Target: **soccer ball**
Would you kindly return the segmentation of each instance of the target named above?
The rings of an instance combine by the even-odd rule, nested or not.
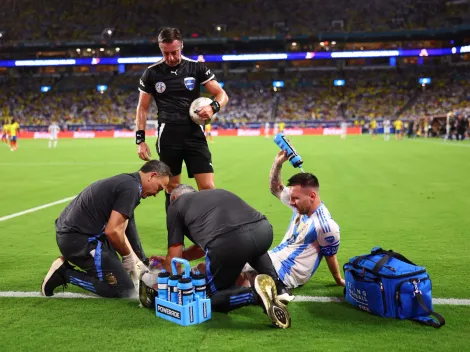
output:
[[[191,105],[189,111],[190,116],[194,123],[201,125],[209,124],[216,114],[214,114],[210,120],[204,120],[199,117],[196,111],[198,111],[201,107],[206,106],[212,103],[212,99],[205,97],[199,97],[191,103]]]

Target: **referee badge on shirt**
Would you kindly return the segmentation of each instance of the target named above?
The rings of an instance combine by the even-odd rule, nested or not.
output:
[[[196,79],[192,77],[186,77],[188,78],[184,78],[184,83],[186,87],[189,91],[192,91],[195,87]]]
[[[166,90],[166,86],[164,82],[158,82],[155,84],[155,88],[158,93],[162,93]]]

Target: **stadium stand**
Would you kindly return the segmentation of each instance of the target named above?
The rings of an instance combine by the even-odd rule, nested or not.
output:
[[[286,83],[286,88],[274,92],[267,75],[261,80],[248,82],[237,79],[237,75],[225,77],[225,87],[230,97],[230,104],[219,115],[220,123],[232,122],[239,123],[271,120],[298,121],[313,120],[362,119],[394,117],[399,114],[405,118],[418,118],[424,116],[444,115],[451,111],[470,114],[470,78],[465,69],[450,69],[426,73],[434,76],[432,83],[424,88],[418,84],[419,73],[393,70],[369,70],[341,72],[342,76],[348,83],[343,87],[332,86],[332,77],[337,77],[340,73],[320,72],[292,75]],[[136,86],[139,76],[134,73],[119,75],[86,73],[66,76],[52,75],[48,76],[36,75],[0,79],[0,104],[3,108],[2,115],[15,117],[24,125],[46,125],[52,120],[70,124],[100,124],[107,123],[132,125],[135,115],[138,93]],[[51,92],[40,93],[40,86],[48,85],[52,87]],[[100,84],[108,85],[108,90],[101,93],[95,88]],[[156,107],[153,103],[149,118],[155,118],[157,113]]]
[[[287,1],[257,0],[238,0],[227,2],[221,7],[219,1],[213,0],[190,1],[186,0],[167,0],[158,2],[121,0],[99,0],[91,2],[66,2],[58,0],[39,1],[27,0],[5,0],[0,3],[0,30],[5,31],[7,40],[17,41],[42,40],[99,39],[105,28],[113,28],[113,38],[133,38],[155,36],[159,28],[165,26],[177,26],[188,35],[196,33],[200,36],[209,36],[213,35],[232,36],[286,34],[295,35],[321,32],[386,31],[404,29],[429,29],[457,24],[469,23],[469,11],[462,12],[458,5],[453,6],[451,2],[442,0],[398,0],[382,1],[378,0],[364,1],[339,0],[334,2],[294,0]],[[243,16],[231,16],[235,13],[243,13]],[[217,25],[223,32],[217,32]]]

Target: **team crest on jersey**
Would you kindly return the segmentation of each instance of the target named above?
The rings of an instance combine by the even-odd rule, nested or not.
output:
[[[158,93],[162,93],[166,90],[166,86],[164,82],[158,82],[155,84],[155,88]]]
[[[195,88],[196,80],[195,78],[191,77],[186,77],[188,78],[184,78],[184,83],[186,88],[190,91],[191,91]]]

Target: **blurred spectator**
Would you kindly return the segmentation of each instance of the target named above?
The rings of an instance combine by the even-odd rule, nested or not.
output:
[[[192,32],[202,36],[233,36],[287,34],[308,34],[317,32],[384,31],[403,29],[433,28],[448,26],[447,17],[458,18],[462,21],[466,21],[466,14],[456,10],[455,6],[446,6],[446,0],[377,0],[361,1],[343,0],[329,1],[312,0],[308,1],[300,0],[235,0],[226,2],[220,7],[220,1],[212,0],[166,0],[162,1],[122,0],[99,0],[87,2],[51,0],[45,1],[25,0],[1,0],[0,5],[0,19],[1,29],[6,31],[9,40],[34,40],[99,39],[104,28],[114,28],[113,38],[135,38],[156,36],[159,28],[165,26],[178,26],[188,37]],[[220,24],[224,25],[222,33],[217,32],[216,27]]]

